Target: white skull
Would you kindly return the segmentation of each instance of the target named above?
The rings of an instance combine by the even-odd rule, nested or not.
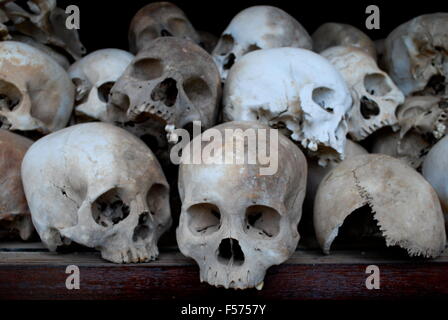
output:
[[[331,245],[342,229],[355,219],[359,222],[372,222],[374,227],[370,231],[368,225],[364,223],[349,231],[362,236],[380,236],[384,239],[387,246],[399,246],[406,250],[410,256],[438,257],[445,248],[446,238],[442,210],[436,193],[427,181],[416,171],[401,161],[385,155],[368,154],[370,155],[359,155],[344,161],[327,175],[319,186],[314,206],[314,224],[318,242],[325,253],[329,253]],[[351,240],[359,242],[359,238],[355,237]]]
[[[279,129],[294,140],[301,142],[304,147],[312,151],[318,151],[321,163],[329,159],[342,158],[347,134],[346,116],[351,106],[352,101],[350,93],[340,73],[324,58],[308,50],[295,48],[276,48],[256,51],[248,54],[238,61],[231,70],[224,88],[224,120],[259,121]]]
[[[252,51],[262,49],[286,47],[294,47],[308,49],[312,50],[312,43],[311,38],[301,24],[286,12],[278,8],[270,6],[253,6],[242,11],[234,17],[222,35],[212,54],[221,74],[222,81],[226,80],[230,68],[244,55]]]
[[[107,104],[110,90],[117,80],[123,73],[135,56],[125,51],[117,49],[103,49],[91,53],[75,63],[69,68],[68,72],[76,87],[76,96],[77,104],[75,108],[76,118],[76,122],[81,122],[84,118],[103,121],[107,122],[114,119],[113,110],[108,111]]]
[[[103,258],[116,263],[128,263],[145,262],[156,258],[158,254],[157,242],[162,233],[168,229],[171,222],[169,200],[169,188],[164,175],[154,155],[141,140],[124,130],[109,124],[97,122],[76,125],[46,136],[34,143],[25,156],[22,165],[22,177],[25,193],[30,209],[34,225],[44,244],[51,250],[71,241],[100,250]]]
[[[23,43],[10,41],[0,42],[0,126],[6,129],[24,131],[38,131],[43,134],[64,128],[69,120],[74,105],[74,87],[66,71],[56,62],[43,52]]]
[[[394,126],[398,123],[395,114],[397,106],[404,102],[404,95],[396,86],[386,73],[379,69],[374,59],[363,51],[353,47],[346,47],[341,46],[329,48],[320,54],[329,60],[341,73],[351,90],[353,98],[353,106],[351,109],[348,124],[350,137],[356,141],[362,140],[380,128],[387,126]]]
[[[391,32],[386,39],[385,46],[384,63],[387,71],[406,96],[413,94],[426,94],[430,95],[437,94],[443,95],[448,93],[448,13],[436,13],[419,16],[401,25]]]
[[[445,215],[445,220],[448,221],[447,217],[448,213],[448,170],[447,172],[448,164],[448,137],[446,136],[437,143],[431,150],[428,154],[423,164],[422,169],[423,176],[424,176],[437,192],[443,208]]]
[[[6,236],[19,234],[22,239],[26,240],[30,238],[33,232],[34,228],[32,224],[31,217],[23,190],[21,178],[21,166],[22,160],[26,152],[31,145],[33,141],[5,130],[0,129],[0,230],[7,230]]]
[[[331,47],[340,46],[349,46],[359,48],[376,60],[377,55],[376,51],[375,44],[365,33],[353,26],[347,24],[337,23],[324,23],[312,35],[314,50],[319,53]]]
[[[299,239],[297,228],[302,212],[302,205],[305,193],[307,171],[306,160],[301,150],[285,137],[278,135],[278,171],[272,175],[260,175],[261,164],[248,164],[248,160],[240,164],[227,164],[221,159],[211,164],[204,164],[212,158],[205,156],[202,164],[181,164],[179,176],[179,189],[182,201],[182,211],[177,232],[177,240],[182,253],[196,260],[200,268],[200,279],[212,285],[228,288],[243,289],[256,287],[261,289],[266,271],[270,266],[279,264],[287,260],[295,250]],[[213,130],[223,136],[226,129],[242,130],[241,136],[235,133],[236,141],[244,141],[244,134],[249,128],[254,130],[259,134],[260,129],[266,130],[268,138],[273,130],[263,124],[252,122],[229,122],[205,131],[202,135],[206,135]],[[229,138],[214,146],[218,154],[224,149],[225,156],[236,157],[241,150],[234,151]],[[255,151],[249,147],[244,150],[246,156],[256,156]],[[202,139],[199,135],[186,148],[193,146]],[[203,143],[201,152],[210,147],[210,143]],[[272,143],[272,138],[266,140],[268,144]]]

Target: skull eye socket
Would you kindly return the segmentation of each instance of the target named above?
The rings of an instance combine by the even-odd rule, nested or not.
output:
[[[19,90],[14,84],[1,80],[0,81],[0,109],[6,109],[12,111],[15,107],[19,105],[20,101],[21,101],[22,95]]]
[[[144,81],[149,81],[160,77],[163,75],[164,69],[162,62],[158,59],[146,58],[148,59],[143,59],[136,61],[133,65],[132,70],[130,76],[139,80]]]
[[[224,56],[228,54],[232,49],[234,45],[234,40],[232,36],[228,34],[226,34],[222,36],[217,46],[217,48],[216,50],[218,55]]]
[[[207,83],[202,79],[198,77],[193,77],[183,82],[183,88],[185,93],[192,104],[196,106],[200,106],[204,104],[204,100],[208,99],[211,95],[210,89]]]
[[[187,210],[188,220],[188,226],[190,230],[193,234],[202,235],[209,235],[219,230],[221,223],[221,215],[218,207],[213,204],[207,203],[202,203],[193,205]]]
[[[332,104],[332,102],[334,95],[334,90],[324,87],[321,87],[314,89],[312,93],[312,100],[321,107],[321,108],[330,113],[333,113],[334,111]]]
[[[364,77],[364,86],[367,92],[372,95],[375,96],[383,96],[390,92],[392,89],[387,82],[385,76],[381,74],[369,74]]]
[[[157,183],[152,186],[148,192],[147,199],[148,206],[151,214],[156,217],[164,213],[169,212],[169,188],[164,185]]]
[[[107,82],[98,87],[98,97],[100,101],[107,103],[109,99],[109,95],[111,90],[115,83],[116,82]]]
[[[249,233],[253,233],[259,236],[271,238],[277,236],[280,231],[280,214],[273,208],[261,205],[254,205],[247,208],[246,213],[246,231]]]
[[[130,212],[129,205],[123,200],[119,189],[111,189],[99,197],[93,202],[91,207],[92,211],[92,216],[95,222],[99,225],[106,227],[110,227],[119,223],[128,217]]]

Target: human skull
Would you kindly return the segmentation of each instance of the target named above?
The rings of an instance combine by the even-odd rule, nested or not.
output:
[[[123,73],[135,56],[125,51],[117,49],[103,49],[91,53],[75,63],[68,70],[69,75],[76,87],[76,98],[77,104],[75,108],[75,115],[77,123],[88,119],[104,121],[105,122],[112,120],[113,115],[108,115],[107,103],[109,96],[110,90],[117,80]]]
[[[32,223],[30,214],[23,190],[21,178],[21,166],[22,160],[26,152],[32,143],[31,140],[5,130],[0,129],[0,229],[8,230],[7,236],[18,232],[22,240],[28,240],[31,236],[34,230]]]
[[[353,105],[350,112],[348,122],[348,129],[350,137],[356,141],[362,140],[377,130],[386,126],[396,126],[397,122],[395,114],[397,106],[404,102],[404,95],[396,86],[386,73],[379,69],[374,59],[363,51],[353,47],[346,47],[340,46],[330,48],[322,52],[321,55],[329,60],[343,76],[352,93],[353,99]]]
[[[55,61],[41,51],[23,43],[11,41],[0,42],[0,127],[5,129],[23,131],[38,131],[43,134],[55,131],[66,126],[72,112],[74,100],[74,87],[66,71]]]
[[[340,230],[350,217],[369,213],[373,215],[372,219],[380,234],[385,240],[387,246],[399,246],[406,250],[410,256],[438,257],[445,248],[446,238],[442,212],[440,203],[434,190],[430,185],[420,174],[400,160],[384,155],[369,154],[356,156],[342,162],[338,167],[328,173],[320,185],[316,197],[314,207],[314,223],[317,239],[324,252],[328,254],[331,246]],[[362,229],[363,225],[358,227],[356,231]],[[363,208],[369,212],[362,212]]]
[[[448,94],[447,83],[448,85],[448,13],[433,13],[419,16],[401,25],[391,32],[386,39],[385,48],[384,62],[388,72],[391,77],[404,93],[407,96],[412,94],[425,95],[444,95]]]
[[[411,130],[429,139],[436,140],[440,139],[446,134],[448,125],[448,97],[428,96],[411,96],[406,98],[404,104],[398,107],[396,114],[400,128],[400,134],[401,138]]]
[[[27,9],[24,9],[15,2],[11,1],[3,6],[5,13],[14,25],[14,29],[23,34],[31,37],[38,42],[60,48],[68,53],[76,60],[80,58],[86,51],[79,39],[78,30],[74,28],[70,29],[66,27],[66,23],[68,16],[64,9],[56,7],[56,0],[32,0],[27,2]]]
[[[312,43],[311,38],[307,32],[300,23],[287,13],[278,8],[270,6],[253,6],[242,11],[235,16],[222,34],[212,54],[215,61],[218,67],[223,81],[227,78],[230,68],[244,55],[254,50],[284,47],[294,47],[308,49],[312,50]]]
[[[352,101],[350,93],[340,73],[324,58],[308,50],[296,48],[275,48],[256,51],[248,54],[241,58],[231,70],[224,88],[224,119],[228,121],[259,121],[278,129],[313,152],[317,152],[321,163],[331,159],[342,159],[347,134],[346,115],[351,107]]]
[[[130,51],[135,54],[138,53],[155,39],[161,37],[172,36],[192,41],[198,44],[200,43],[200,38],[185,14],[180,8],[169,2],[155,2],[147,5],[140,9],[132,19],[129,31],[129,41]]]
[[[171,221],[169,202],[169,187],[161,168],[154,155],[141,140],[121,128],[106,123],[96,122],[76,125],[46,136],[33,144],[25,156],[22,165],[22,177],[25,193],[30,209],[34,225],[44,244],[52,251],[58,247],[71,241],[100,250],[103,258],[116,263],[128,263],[145,262],[156,258],[158,254],[157,242],[162,233],[169,228]]]
[[[446,134],[448,122],[448,103],[446,98],[435,96],[411,96],[406,98],[405,102],[397,108],[396,113],[400,130],[395,133],[388,131],[382,132],[373,138],[373,145],[372,152],[386,154],[403,160],[414,168],[419,169],[432,146],[441,138]]]
[[[340,46],[346,46],[359,48],[376,60],[377,55],[376,51],[375,44],[365,33],[353,26],[347,24],[337,23],[324,23],[312,35],[314,50],[319,53],[331,47]]]
[[[193,42],[173,37],[164,37],[153,40],[145,49],[141,50],[112,88],[108,107],[113,115],[115,122],[139,136],[151,141],[155,148],[165,148],[167,142],[165,128],[182,128],[189,125],[194,121],[200,121],[203,128],[208,128],[215,124],[221,93],[221,85],[218,71],[210,55]]]
[[[422,136],[414,131],[410,131],[401,137],[400,132],[394,132],[391,130],[381,130],[372,136],[372,153],[383,154],[388,155],[403,161],[414,169],[420,169],[421,166],[428,152],[431,148],[431,143]]]
[[[448,176],[447,172],[448,164],[448,137],[446,136],[438,142],[430,151],[427,156],[424,162],[422,167],[422,171],[423,175],[433,187],[438,194],[445,214],[445,218],[448,223]]]
[[[297,228],[302,212],[302,205],[305,194],[307,170],[306,160],[299,148],[282,135],[278,135],[278,170],[272,175],[260,175],[261,163],[251,164],[246,160],[238,164],[227,163],[223,158],[209,163],[211,154],[204,157],[205,148],[210,148],[210,143],[205,143],[200,150],[203,155],[203,164],[189,164],[184,162],[180,165],[179,180],[179,189],[182,201],[182,211],[176,235],[181,253],[196,260],[200,268],[200,279],[214,286],[238,289],[256,288],[261,289],[266,271],[270,266],[282,263],[288,259],[295,250],[299,239]],[[225,136],[225,130],[242,130],[241,134],[233,133],[236,141],[245,142],[244,133],[252,129],[260,135],[260,129],[265,130],[267,144],[274,143],[271,134],[274,130],[262,124],[254,122],[229,122],[205,131],[202,136],[197,137],[185,147],[184,151],[199,143],[203,136],[215,131]],[[240,157],[257,156],[255,150],[249,147],[245,151],[228,147],[234,142],[233,138],[222,140],[220,144],[214,146],[217,153],[224,152],[226,157],[235,159],[241,151]]]

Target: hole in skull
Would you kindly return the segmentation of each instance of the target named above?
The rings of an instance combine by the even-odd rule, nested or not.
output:
[[[388,84],[384,75],[380,74],[369,74],[364,77],[364,86],[367,92],[372,95],[377,96],[383,96],[387,94],[387,93],[391,91],[391,87]]]
[[[173,36],[168,30],[164,29],[162,29],[160,35],[161,33],[161,37],[169,37]]]
[[[324,87],[318,87],[320,88],[315,88],[312,93],[312,100],[322,108],[326,111],[332,113],[334,110],[332,106],[331,107],[331,103],[334,93],[332,89]]]
[[[3,80],[0,80],[0,109],[12,110],[15,108],[14,107],[18,106],[21,100],[22,95],[17,87],[13,84]]]
[[[112,88],[115,83],[116,82],[107,82],[98,87],[98,97],[100,101],[105,102],[107,103],[109,99],[109,95]]]
[[[95,200],[92,204],[92,215],[95,222],[100,225],[104,227],[109,227],[118,223],[127,218],[130,212],[129,207],[120,197],[118,189],[113,189],[105,193]]]
[[[209,102],[206,100],[212,97],[210,91],[208,84],[202,79],[198,77],[193,77],[183,82],[183,88],[185,93],[189,99],[192,104],[197,107],[201,106]]]
[[[151,94],[151,99],[154,101],[162,101],[166,106],[170,107],[174,105],[177,99],[178,91],[177,86],[177,82],[173,79],[171,78],[167,78],[157,85],[154,89]]]
[[[217,255],[218,257],[218,261],[223,264],[228,265],[233,265],[240,266],[244,263],[245,257],[243,252],[239,244],[238,240],[231,238],[227,238],[222,240],[219,246]]]
[[[207,203],[199,203],[192,206],[188,208],[187,213],[188,218],[187,218],[190,231],[195,234],[208,235],[213,233],[220,229],[221,221],[221,216],[218,207],[213,204]]]
[[[149,222],[150,222],[149,214],[148,212],[144,212],[140,215],[139,219],[138,224],[134,230],[133,237],[133,241],[135,242],[139,240],[143,240],[147,238],[149,236],[150,232]]]
[[[440,94],[445,92],[446,83],[445,82],[446,78],[442,75],[438,74],[431,77],[428,82],[424,91],[428,94]]]
[[[343,225],[339,228],[338,235],[333,244],[334,247],[348,246],[354,243],[359,243],[359,240],[368,245],[385,247],[385,241],[374,217],[374,213],[368,204],[363,206],[353,211],[344,221]]]
[[[218,55],[224,56],[228,54],[232,49],[234,45],[234,40],[232,36],[228,34],[226,34],[222,36],[217,46],[217,51]]]
[[[256,231],[260,235],[270,237],[274,237],[279,234],[280,228],[280,219],[281,217],[278,212],[274,209],[266,206],[259,205],[255,205],[246,209],[246,229],[249,230]]]
[[[223,66],[224,70],[228,70],[234,65],[236,58],[234,54],[232,52],[226,59],[226,60]]]
[[[377,116],[380,112],[380,110],[376,102],[367,98],[368,97],[363,96],[360,101],[360,111],[364,119],[369,119],[374,116]]]
[[[162,63],[159,59],[145,58],[147,59],[142,59],[135,62],[132,67],[130,76],[139,80],[146,81],[152,80],[161,77],[163,74],[164,68]]]
[[[159,215],[165,215],[167,211],[169,216],[169,188],[166,186],[158,183],[154,183],[151,187],[148,192],[147,197],[147,201],[150,212],[151,215],[155,216]]]

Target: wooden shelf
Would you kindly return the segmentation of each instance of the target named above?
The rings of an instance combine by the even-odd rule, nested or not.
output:
[[[440,257],[433,260],[398,258],[394,251],[368,251],[364,252],[360,250],[334,251],[332,255],[325,256],[317,250],[298,250],[289,261],[279,266],[272,267],[268,272],[263,290],[251,290],[239,291],[220,289],[199,282],[198,268],[195,263],[174,249],[162,249],[158,260],[150,263],[142,264],[120,265],[109,263],[101,259],[97,252],[88,251],[65,253],[50,253],[39,243],[2,243],[0,247],[0,299],[22,300],[51,299],[117,299],[130,300],[136,299],[169,300],[176,299],[200,301],[227,299],[242,301],[253,300],[275,300],[370,299],[433,298],[448,297],[448,250]],[[67,276],[65,272],[67,265],[78,265],[81,276],[81,290],[67,290],[65,286]],[[368,276],[365,272],[368,265],[376,265],[380,268],[381,286],[380,290],[368,290],[365,285],[365,281]]]

